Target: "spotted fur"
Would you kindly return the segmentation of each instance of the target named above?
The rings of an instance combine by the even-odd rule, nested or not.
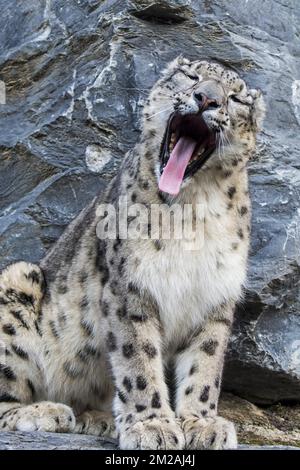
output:
[[[0,276],[0,428],[8,430],[32,430],[80,432],[104,435],[118,433],[121,449],[231,448],[236,446],[236,435],[232,424],[216,415],[220,389],[224,355],[233,317],[234,305],[241,296],[245,279],[249,239],[250,209],[246,164],[255,147],[255,137],[263,118],[264,107],[260,92],[249,89],[237,74],[218,65],[203,61],[193,62],[179,58],[170,64],[152,90],[145,106],[141,139],[125,157],[118,174],[109,185],[105,194],[97,197],[70,225],[39,266],[20,262],[7,268]],[[178,196],[174,198],[158,190],[159,164],[159,151],[169,116],[175,109],[181,114],[197,112],[199,108],[194,96],[197,92],[213,93],[219,100],[219,108],[205,111],[203,117],[210,128],[222,130],[230,141],[214,153],[202,169],[191,178],[186,179]],[[102,202],[116,205],[120,196],[126,196],[130,204],[163,204],[162,211],[167,211],[172,202],[179,204],[202,204],[203,212],[197,221],[204,236],[202,248],[187,250],[185,240],[155,238],[130,240],[120,238],[101,240],[96,236],[96,226],[109,215],[98,213]],[[171,364],[175,367],[175,406],[171,407],[163,368]],[[189,246],[197,246],[199,236],[197,232]],[[147,223],[144,230],[158,229]],[[135,216],[128,221],[134,223]]]

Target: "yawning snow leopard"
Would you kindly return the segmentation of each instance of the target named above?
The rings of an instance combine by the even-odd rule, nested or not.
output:
[[[141,138],[134,148],[126,154],[117,174],[104,193],[96,197],[70,225],[39,266],[22,262],[7,267],[0,275],[0,360],[0,428],[4,430],[74,432],[118,437],[121,449],[223,449],[236,447],[237,441],[233,424],[217,415],[224,356],[233,318],[235,303],[240,299],[245,278],[250,227],[250,208],[246,164],[255,147],[256,134],[262,123],[265,108],[261,92],[248,87],[236,73],[217,64],[204,61],[192,61],[179,57],[169,65],[153,88],[144,109]],[[129,215],[133,206],[143,207],[150,213],[153,205],[160,207],[162,219],[175,203],[177,208],[193,207],[188,217],[182,210],[182,222],[190,216],[196,229],[191,239],[162,235],[158,226],[152,226],[151,219],[145,221],[148,237],[99,236],[98,228],[108,218],[107,225],[111,222],[109,212],[100,208],[113,207],[120,216],[119,198],[126,198],[128,206],[127,223],[134,223],[137,215]],[[187,249],[189,242],[195,249]]]

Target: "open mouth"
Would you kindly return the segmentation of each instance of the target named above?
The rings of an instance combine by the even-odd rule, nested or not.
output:
[[[202,116],[202,113],[194,114],[180,115],[175,112],[170,116],[162,143],[160,154],[160,170],[159,189],[164,192],[175,195],[179,193],[181,185],[184,179],[191,176],[202,167],[216,148],[216,134],[208,128]]]

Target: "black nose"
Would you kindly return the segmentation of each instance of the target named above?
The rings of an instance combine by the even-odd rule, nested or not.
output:
[[[194,92],[194,97],[197,102],[199,105],[201,110],[203,111],[209,109],[214,109],[219,107],[219,105],[217,101],[213,99],[208,98],[206,95],[200,92]]]

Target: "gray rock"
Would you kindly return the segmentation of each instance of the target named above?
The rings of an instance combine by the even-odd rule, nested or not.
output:
[[[106,439],[92,436],[76,434],[50,433],[51,432],[0,432],[0,450],[116,450],[117,446],[116,442],[110,439]]]
[[[0,0],[0,79],[6,84],[6,105],[0,104],[0,268],[17,259],[38,261],[61,233],[64,227],[115,173],[126,151],[137,141],[140,131],[138,118],[147,93],[165,64],[180,53],[193,59],[202,58],[215,59],[237,70],[254,86],[262,89],[266,97],[268,109],[264,130],[259,139],[257,155],[249,166],[253,204],[253,238],[246,300],[239,309],[227,361],[224,384],[225,388],[260,403],[268,403],[280,400],[300,400],[300,351],[299,280],[300,232],[299,227],[300,145],[299,141],[300,107],[299,45],[300,13],[297,0],[241,2],[237,0],[126,0],[34,1]],[[110,159],[103,158],[107,149]]]
[[[294,450],[299,451],[300,449],[299,447],[289,446],[274,445],[270,446],[266,446],[246,445],[240,445],[238,449],[241,450],[283,450],[287,450],[292,451],[290,450],[296,451]]]

